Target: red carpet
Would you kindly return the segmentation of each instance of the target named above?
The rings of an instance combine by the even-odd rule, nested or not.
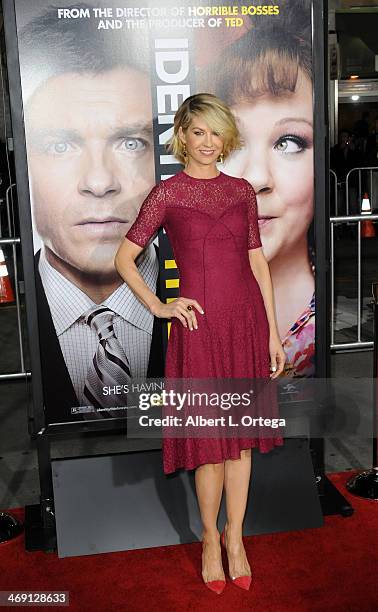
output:
[[[311,611],[354,612],[371,612],[378,609],[378,503],[361,500],[348,494],[343,486],[354,472],[328,475],[343,494],[351,500],[355,511],[352,517],[345,518],[338,516],[326,517],[323,528],[245,538],[246,549],[251,563],[254,581],[250,591],[243,592],[229,582],[221,596],[212,593],[202,584],[200,572],[201,543],[61,559],[55,554],[25,553],[23,536],[0,546],[0,590],[69,590],[71,606],[63,609],[97,612],[114,610],[132,612],[156,610],[180,611],[199,610],[213,611],[250,610],[257,612]],[[22,510],[12,510],[13,514],[22,519]]]

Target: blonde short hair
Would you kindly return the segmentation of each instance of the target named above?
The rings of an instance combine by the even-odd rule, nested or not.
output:
[[[179,126],[186,132],[194,117],[201,117],[213,131],[217,133],[222,138],[224,143],[223,150],[223,158],[225,160],[230,155],[232,151],[241,147],[241,136],[234,116],[231,110],[221,99],[214,95],[209,93],[199,93],[186,98],[175,113],[174,122],[174,131],[173,135],[167,143],[166,147],[168,152],[173,154],[181,163],[186,164],[186,159],[183,154],[183,144],[179,136]]]

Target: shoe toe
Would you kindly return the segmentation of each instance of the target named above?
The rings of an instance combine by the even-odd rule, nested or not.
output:
[[[249,590],[251,582],[251,576],[242,576],[238,577],[232,578],[232,582],[237,586],[242,589],[247,590]]]
[[[212,580],[214,581],[205,582],[205,584],[209,589],[218,594],[221,594],[225,587],[226,583],[226,582],[222,580]]]

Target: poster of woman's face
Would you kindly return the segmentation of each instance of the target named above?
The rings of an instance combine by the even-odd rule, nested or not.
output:
[[[281,13],[278,21],[259,18],[248,21],[240,35],[216,55],[216,61],[207,63],[198,70],[199,88],[208,90],[223,98],[230,106],[236,116],[243,143],[242,148],[234,152],[224,163],[224,173],[246,178],[253,186],[257,195],[260,234],[264,253],[270,267],[276,306],[278,327],[287,358],[285,374],[293,376],[314,376],[315,320],[314,237],[313,232],[314,202],[313,111],[313,98],[311,32],[311,3],[306,0],[293,0],[280,3]]]

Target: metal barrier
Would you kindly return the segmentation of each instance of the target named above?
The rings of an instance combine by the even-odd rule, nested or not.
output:
[[[353,194],[353,187],[351,184],[351,179],[354,173],[358,173],[358,189],[355,200],[358,203],[360,203],[364,192],[368,192],[371,203],[377,201],[378,183],[378,167],[358,167],[350,170],[346,176],[346,215],[349,215],[350,205],[350,195]]]
[[[6,205],[6,215],[9,237],[3,238],[1,231],[0,236],[0,246],[5,245],[11,245],[12,249],[12,255],[14,274],[15,296],[15,304],[17,315],[18,339],[19,350],[20,368],[18,372],[10,373],[0,373],[0,381],[5,380],[10,380],[28,377],[32,374],[25,369],[25,362],[23,342],[23,336],[20,293],[19,280],[17,257],[17,247],[21,242],[19,237],[14,236],[15,231],[12,216],[14,203],[13,200],[13,190],[17,185],[14,183],[7,188],[5,201]]]
[[[334,178],[336,188],[334,191],[336,216],[330,217],[331,243],[331,350],[364,349],[369,349],[373,351],[374,341],[361,341],[361,330],[362,292],[361,288],[362,272],[361,243],[361,221],[378,221],[378,214],[360,215],[361,214],[349,215],[349,208],[350,198],[352,193],[356,198],[354,203],[355,207],[360,208],[363,194],[367,190],[370,200],[376,202],[376,196],[378,192],[378,167],[370,167],[366,168],[353,168],[348,173],[346,177],[345,201],[347,214],[343,216],[336,214],[339,209],[337,182],[337,176],[332,169],[331,174]],[[335,233],[334,231],[335,225],[344,224],[349,225],[357,223],[357,340],[353,342],[335,343]],[[356,172],[358,172],[358,188],[354,194],[353,189],[350,184],[350,177]],[[362,174],[366,170],[368,178],[368,189],[366,178]]]
[[[332,181],[330,181],[330,194],[333,194],[334,200],[335,215],[337,216],[338,214],[338,186],[341,184],[338,181],[337,177],[336,172],[331,169],[330,172],[330,177],[332,177],[333,181],[333,189],[332,186]]]

